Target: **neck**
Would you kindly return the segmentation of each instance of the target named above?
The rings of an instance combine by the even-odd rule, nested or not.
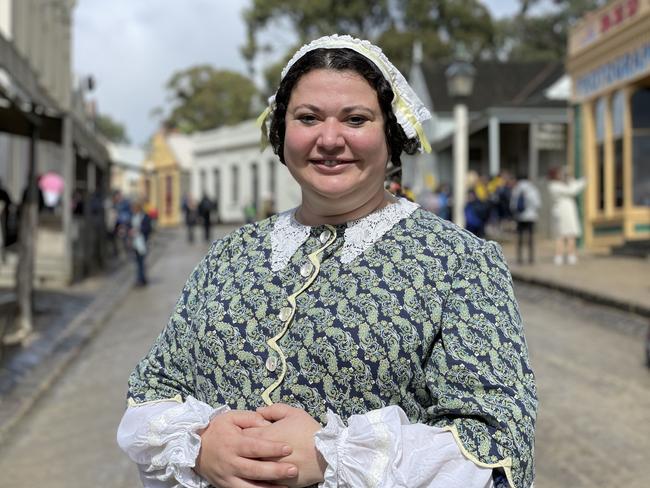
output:
[[[314,204],[303,196],[303,200],[300,206],[295,213],[295,217],[302,225],[314,226],[326,224],[333,225],[341,224],[362,218],[377,210],[382,208],[398,200],[395,197],[383,189],[372,196],[372,197],[352,207],[348,206],[345,207],[330,203],[328,204]]]

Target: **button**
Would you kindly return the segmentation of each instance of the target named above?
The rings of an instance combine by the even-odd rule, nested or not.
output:
[[[278,316],[281,321],[286,321],[290,318],[292,311],[292,309],[288,307],[285,307],[281,308],[279,313]]]
[[[268,371],[273,372],[275,371],[278,365],[278,361],[276,356],[269,356],[266,361],[265,365]]]
[[[329,240],[331,236],[331,232],[329,230],[325,230],[320,234],[319,238],[321,243],[324,244]]]
[[[313,264],[310,262],[306,262],[301,266],[300,271],[301,276],[306,277],[310,276],[314,268]]]

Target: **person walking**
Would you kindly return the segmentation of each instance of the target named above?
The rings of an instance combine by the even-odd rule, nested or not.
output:
[[[146,265],[147,245],[152,227],[150,217],[144,212],[142,204],[139,200],[135,200],[132,205],[132,214],[129,233],[130,233],[131,245],[134,254],[136,266],[136,286],[146,286],[148,283],[146,269]]]
[[[534,246],[534,240],[535,224],[538,220],[541,203],[540,193],[533,183],[528,180],[526,175],[522,174],[517,176],[517,181],[512,191],[510,205],[513,214],[516,221],[517,235],[517,263],[521,265],[525,262],[523,257],[524,241],[526,238],[528,245],[528,263],[533,264],[535,259]]]
[[[184,215],[185,219],[185,223],[187,230],[187,240],[191,245],[194,241],[194,229],[197,223],[198,219],[198,211],[196,202],[192,196],[188,194],[183,200],[182,204],[182,208]]]
[[[205,242],[211,242],[211,214],[215,207],[213,201],[204,193],[199,203],[198,208],[198,215],[201,220],[204,230],[204,236]]]
[[[575,180],[568,178],[565,168],[552,168],[549,172],[549,191],[551,198],[551,205],[552,227],[555,238],[555,249],[554,264],[563,265],[566,257],[566,264],[573,265],[577,264],[576,245],[576,239],[580,236],[582,231],[575,198],[583,191],[587,181],[583,178]]]

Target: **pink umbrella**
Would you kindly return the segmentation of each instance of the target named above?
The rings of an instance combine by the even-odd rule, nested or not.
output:
[[[65,182],[62,176],[56,173],[52,172],[48,172],[41,176],[38,182],[39,188],[44,192],[48,192],[57,194],[61,194],[63,190]]]

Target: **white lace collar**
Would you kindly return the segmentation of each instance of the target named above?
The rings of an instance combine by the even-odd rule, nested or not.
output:
[[[404,198],[400,198],[396,203],[388,205],[360,219],[348,222],[344,234],[344,242],[341,259],[342,263],[350,263],[367,249],[400,221],[413,213],[420,206]],[[299,223],[294,217],[296,209],[294,208],[278,215],[277,219],[271,232],[271,243],[272,249],[271,258],[272,270],[276,272],[285,268],[294,254],[309,238],[311,227]]]

